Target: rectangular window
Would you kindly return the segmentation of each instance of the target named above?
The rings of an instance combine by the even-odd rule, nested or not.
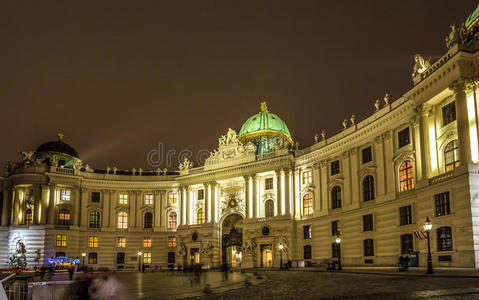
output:
[[[177,203],[177,197],[176,193],[170,193],[169,198],[169,204],[172,205],[176,205]]]
[[[339,160],[337,160],[332,162],[331,163],[331,176],[336,175],[334,174],[339,174],[340,172],[340,167]]]
[[[144,199],[145,205],[153,205],[153,194],[149,193],[147,193],[144,195]]]
[[[373,216],[372,214],[368,214],[363,216],[363,231],[372,231],[373,229]]]
[[[146,251],[143,255],[143,263],[146,264],[150,264],[151,262],[151,253],[147,252]]]
[[[151,248],[152,246],[152,238],[150,237],[144,237],[143,243],[143,247],[146,248]]]
[[[340,221],[339,220],[331,222],[332,234],[332,236],[336,236],[340,235],[341,231]]]
[[[448,104],[442,107],[442,111],[443,125],[444,126],[456,120],[456,112],[455,101],[453,101]]]
[[[125,253],[121,252],[120,252],[118,253],[117,254],[117,258],[116,263],[119,264],[124,264],[125,262]]]
[[[438,243],[437,248],[438,251],[451,251],[453,250],[452,241],[452,228],[447,226],[446,226],[438,228],[437,231],[437,239]]]
[[[363,164],[368,162],[372,161],[372,149],[370,145],[369,147],[362,149],[362,162]]]
[[[119,196],[119,204],[125,205],[128,204],[128,194],[122,193]]]
[[[68,189],[61,189],[60,194],[60,200],[65,201],[70,201],[71,199],[70,190]]]
[[[124,237],[117,237],[117,247],[120,248],[125,248],[126,246],[126,238]]]
[[[409,127],[407,127],[402,130],[398,132],[398,148],[401,148],[405,146],[410,144],[410,140]]]
[[[366,239],[363,241],[364,249],[364,256],[374,256],[374,243],[372,239]]]
[[[411,207],[409,204],[408,206],[400,207],[400,225],[405,225],[412,224],[412,216]]]
[[[175,247],[176,247],[176,237],[174,236],[169,236],[168,239],[168,247],[172,248]]]
[[[310,184],[312,181],[312,171],[307,171],[303,172],[303,184]]]
[[[168,252],[168,264],[174,264],[175,262],[175,252]]]
[[[303,226],[303,235],[304,239],[311,239],[312,237],[312,226],[310,225],[307,225]]]
[[[198,200],[203,200],[204,198],[204,189],[200,189],[199,191],[198,189]]]
[[[94,252],[90,252],[88,258],[88,264],[97,264],[97,253]]]
[[[66,253],[61,251],[60,252],[56,252],[55,255],[56,259],[58,257],[66,257]]]
[[[57,234],[56,237],[56,246],[59,247],[66,247],[67,245],[67,236],[62,234]]]
[[[100,201],[100,192],[92,192],[91,195],[91,202],[94,203],[99,203]]]
[[[303,255],[304,259],[311,259],[312,257],[312,249],[310,245],[305,245],[303,248]]]
[[[435,206],[436,216],[440,216],[449,215],[450,213],[450,205],[449,192],[445,192],[440,194],[435,195]]]
[[[273,189],[273,178],[266,178],[265,181],[265,190],[269,190]]]
[[[89,239],[89,247],[92,248],[97,248],[98,246],[98,236],[90,236]]]

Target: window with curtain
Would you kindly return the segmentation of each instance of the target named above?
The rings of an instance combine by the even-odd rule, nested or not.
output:
[[[126,229],[128,226],[128,214],[125,212],[120,212],[118,215],[118,217],[117,228],[122,229]]]
[[[168,217],[168,228],[176,228],[177,226],[177,213],[175,212],[171,212]]]

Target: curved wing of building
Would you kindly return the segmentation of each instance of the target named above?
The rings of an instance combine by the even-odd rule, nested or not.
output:
[[[0,238],[5,242],[0,244],[0,256],[12,257],[11,264],[35,265],[84,263],[91,268],[106,267],[119,270],[135,269],[141,264],[151,268],[166,268],[200,263],[207,267],[217,267],[224,263],[237,267],[278,267],[281,261],[297,266],[326,263],[341,258],[344,265],[395,266],[400,255],[411,255],[419,266],[425,266],[427,249],[423,226],[428,217],[433,226],[430,232],[433,263],[442,267],[479,267],[479,212],[477,208],[479,151],[478,146],[478,89],[475,74],[479,74],[479,56],[477,39],[479,14],[476,9],[462,26],[454,26],[446,40],[447,52],[434,63],[416,54],[412,63],[412,88],[394,101],[388,96],[371,104],[372,115],[363,120],[343,120],[343,131],[331,136],[322,133],[310,147],[299,149],[284,121],[262,103],[259,111],[246,120],[237,134],[232,128],[219,138],[218,148],[211,153],[203,166],[195,167],[186,159],[173,171],[164,170],[146,171],[142,170],[94,169],[82,162],[76,150],[63,141],[63,135],[59,135],[59,140],[42,144],[36,151],[22,152],[22,161],[8,163],[2,180],[2,208]]]

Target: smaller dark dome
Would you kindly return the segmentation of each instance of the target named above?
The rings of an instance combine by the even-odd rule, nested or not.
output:
[[[60,139],[56,141],[53,141],[47,142],[39,146],[36,151],[37,153],[46,152],[54,152],[66,154],[75,158],[79,158],[78,152],[72,147],[69,145],[63,142],[63,135],[59,134]]]

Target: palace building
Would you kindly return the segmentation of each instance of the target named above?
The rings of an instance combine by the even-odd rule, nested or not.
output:
[[[181,163],[176,171],[158,170],[154,171],[134,170],[122,171],[116,168],[94,169],[81,160],[81,154],[65,142],[61,133],[58,140],[42,144],[34,151],[22,152],[22,161],[8,163],[4,177],[0,179],[2,196],[0,238],[1,267],[6,267],[7,258],[15,254],[18,247],[25,247],[28,267],[55,262],[58,257],[68,260],[84,259],[89,268],[135,269],[141,264],[151,267],[186,266],[198,262],[209,268],[219,267],[224,261],[235,267],[279,267],[281,260],[297,266],[317,265],[341,258],[343,265],[394,266],[401,254],[415,254],[421,267],[427,264],[427,242],[423,237],[423,225],[428,217],[433,226],[430,232],[432,257],[435,267],[479,267],[479,204],[478,93],[479,55],[476,37],[479,32],[479,6],[462,26],[451,26],[451,33],[446,39],[447,52],[434,63],[416,54],[411,89],[393,101],[389,95],[371,105],[372,114],[362,121],[344,120],[342,131],[332,136],[316,135],[314,145],[299,150],[285,122],[264,104],[237,131],[230,129],[219,140],[219,144],[202,166],[194,167],[188,159]]]

